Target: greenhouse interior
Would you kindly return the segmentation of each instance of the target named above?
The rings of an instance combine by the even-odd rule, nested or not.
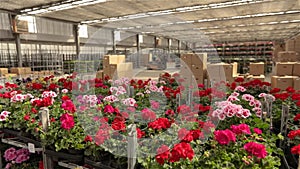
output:
[[[107,0],[0,0],[0,169],[195,169],[300,169],[300,0]]]

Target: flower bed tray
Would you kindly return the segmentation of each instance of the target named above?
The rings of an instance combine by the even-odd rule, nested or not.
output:
[[[90,159],[86,157],[84,159],[84,163],[93,167],[96,169],[115,169],[109,166],[107,166],[101,163],[102,162],[97,162]]]
[[[40,142],[26,136],[28,135],[24,132],[10,129],[0,129],[6,134],[8,134],[16,137],[20,140],[22,140],[22,142],[27,143],[31,143],[35,145],[35,147],[42,147],[41,143]]]
[[[62,152],[57,152],[52,150],[46,149],[45,152],[46,155],[54,157],[60,159],[62,159],[70,161],[70,162],[83,163],[83,154],[73,154]]]

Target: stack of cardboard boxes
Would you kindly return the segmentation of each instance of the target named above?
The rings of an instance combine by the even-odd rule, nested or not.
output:
[[[190,53],[186,54],[182,54],[180,57],[181,61],[180,74],[182,78],[183,79],[184,79],[187,84],[189,84],[193,82],[195,80],[197,84],[203,84],[206,75],[207,55],[206,53],[199,53],[197,54],[193,53]]]
[[[264,62],[260,62],[256,63],[250,63],[249,70],[249,74],[251,74],[246,76],[246,81],[248,81],[256,79],[263,81],[265,80],[264,71],[265,73],[265,66]]]
[[[225,81],[231,83],[235,80],[234,79],[238,76],[237,69],[238,65],[235,61],[234,63],[228,64],[229,63],[224,63],[208,64],[207,69],[208,80],[209,84],[213,82],[218,82]]]
[[[288,87],[293,87],[297,90],[300,90],[300,78],[299,80],[300,72],[300,62],[277,62],[276,65],[276,72],[275,76],[272,76],[271,83],[273,88],[279,88],[283,90],[287,88]]]
[[[96,77],[98,78],[102,78],[106,76],[108,76],[112,78],[120,78],[125,77],[132,78],[133,74],[133,67],[132,62],[126,62],[125,64],[125,55],[105,55],[103,61],[103,70],[101,70],[96,73]]]

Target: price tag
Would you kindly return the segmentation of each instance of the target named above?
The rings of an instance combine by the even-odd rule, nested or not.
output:
[[[35,145],[31,143],[28,143],[28,149],[30,153],[35,153]]]

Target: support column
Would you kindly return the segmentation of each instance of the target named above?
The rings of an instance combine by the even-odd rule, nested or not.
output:
[[[181,46],[181,42],[182,41],[178,40],[178,52],[180,55]]]
[[[154,47],[156,50],[157,46],[157,38],[158,37],[154,36]]]
[[[168,53],[168,60],[171,60],[171,54],[170,56],[171,46],[171,41],[173,40],[169,39],[168,40],[168,49],[167,47]]]
[[[140,60],[140,55],[141,57],[140,52],[140,48],[141,50],[140,43],[141,43],[140,40],[140,36],[138,33],[136,36],[137,50],[137,63],[136,67],[139,68],[140,66],[140,62],[139,64]]]
[[[76,56],[78,60],[80,53],[80,45],[79,30],[79,25],[73,25],[73,29],[74,33],[73,31],[75,45],[76,49]]]
[[[18,67],[22,67],[23,63],[21,51],[21,45],[20,34],[18,33],[16,33],[14,34],[15,38],[16,47],[18,62]]]
[[[112,42],[113,54],[116,54],[116,43],[115,30],[113,30],[112,33]]]

